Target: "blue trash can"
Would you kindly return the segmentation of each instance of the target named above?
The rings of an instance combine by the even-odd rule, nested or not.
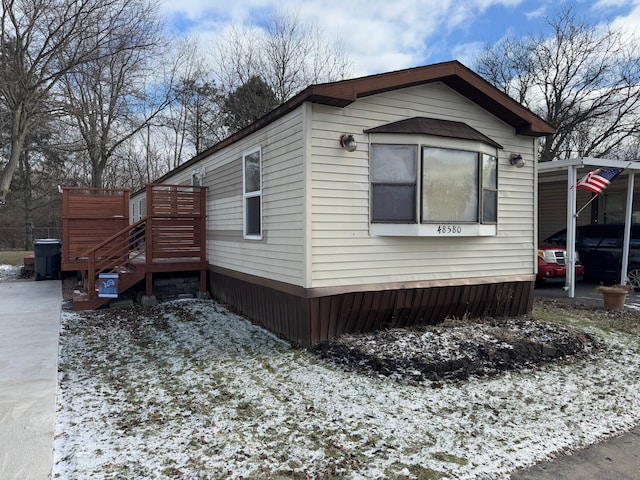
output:
[[[35,269],[34,278],[36,281],[50,279],[56,280],[61,278],[61,241],[58,239],[37,239],[34,243],[34,251]]]

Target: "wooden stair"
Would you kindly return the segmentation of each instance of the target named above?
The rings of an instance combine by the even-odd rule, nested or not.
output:
[[[63,253],[63,271],[81,271],[86,291],[75,291],[73,301],[76,310],[96,309],[114,299],[100,294],[99,283],[109,274],[118,273],[118,296],[145,279],[145,296],[153,296],[153,274],[198,271],[200,276],[200,292],[207,292],[206,219],[206,187],[177,185],[150,184],[146,188],[146,216],[132,224],[128,224],[129,200],[128,191],[116,191],[93,189],[76,191],[65,187],[63,199],[68,225],[65,240],[68,244]]]
[[[146,218],[140,221],[125,227],[89,250],[84,255],[87,260],[87,270],[83,271],[85,290],[74,292],[73,301],[75,310],[90,310],[98,308],[114,300],[114,298],[101,296],[99,290],[99,279],[101,274],[118,274],[118,280],[117,291],[118,295],[124,292],[146,278],[146,263],[135,263],[135,260],[145,255],[145,250],[140,246],[144,243],[146,232]]]
[[[131,288],[144,279],[146,277],[144,264],[136,266],[132,265],[125,267],[116,267],[115,272],[119,274],[118,288],[117,290],[119,295]],[[86,291],[75,291],[73,297],[74,309],[79,311],[96,309],[114,300],[113,298],[99,297],[98,288],[95,288],[95,294],[91,295]]]

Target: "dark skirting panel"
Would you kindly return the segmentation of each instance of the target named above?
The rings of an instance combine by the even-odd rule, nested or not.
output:
[[[424,324],[436,324],[448,318],[471,318],[516,316],[528,313],[532,310],[534,282],[521,281],[468,285],[378,290],[359,292],[347,292],[318,297],[307,297],[305,289],[299,289],[300,294],[266,285],[263,278],[254,284],[247,275],[240,278],[212,270],[210,277],[211,295],[232,309],[294,344],[309,347],[322,341],[348,333],[365,332],[388,328],[407,327]]]

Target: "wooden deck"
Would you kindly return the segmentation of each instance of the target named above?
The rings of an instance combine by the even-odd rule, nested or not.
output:
[[[129,191],[123,190],[63,188],[63,248],[62,271],[81,271],[87,289],[77,294],[74,300],[75,308],[80,310],[95,309],[112,299],[100,295],[99,280],[111,274],[117,274],[117,293],[121,294],[145,279],[145,292],[148,297],[153,295],[153,273],[200,271],[200,291],[206,292],[207,261],[206,256],[206,187],[152,184],[146,187],[146,216],[131,225],[129,221]]]

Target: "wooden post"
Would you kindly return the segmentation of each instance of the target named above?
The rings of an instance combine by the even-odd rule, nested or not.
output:
[[[145,278],[146,282],[145,289],[145,294],[148,298],[149,297],[153,296],[153,276],[152,272],[147,271],[146,274]]]
[[[95,260],[95,250],[89,255],[88,262],[88,269],[87,274],[88,286],[87,291],[89,299],[91,300],[95,299],[96,295],[95,288],[96,275]]]
[[[207,285],[206,281],[207,277],[207,271],[204,269],[200,271],[200,282],[199,291],[203,293],[207,292]]]

